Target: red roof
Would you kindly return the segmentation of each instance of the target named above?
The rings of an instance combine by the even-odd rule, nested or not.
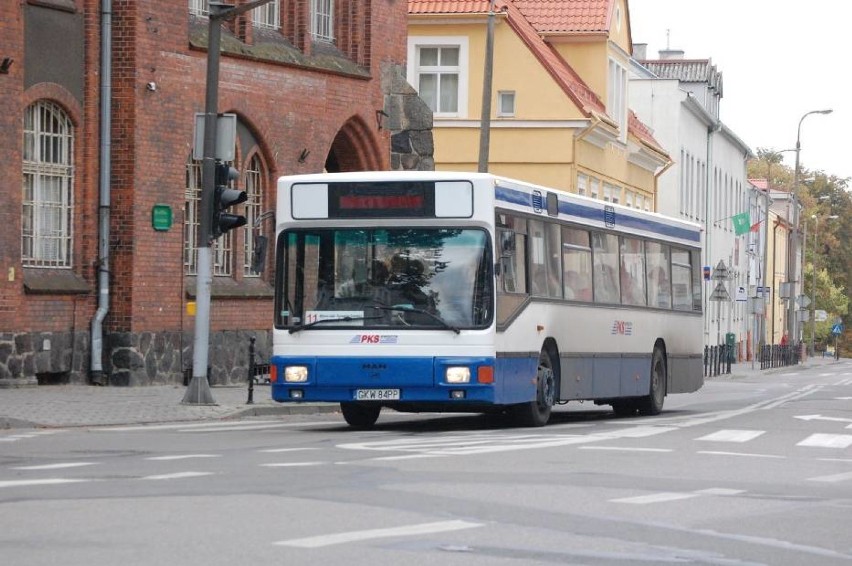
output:
[[[541,33],[579,33],[608,32],[612,0],[495,0],[495,10],[505,13],[508,23],[564,92],[568,95],[588,118],[594,115],[607,116],[605,104],[553,47],[544,40]],[[488,13],[491,3],[487,0],[408,0],[409,14],[473,14]],[[644,142],[662,153],[666,153],[655,139],[648,128],[632,112],[629,112],[628,131]]]
[[[610,28],[610,21],[613,0],[512,0],[512,2],[539,33],[608,33]]]

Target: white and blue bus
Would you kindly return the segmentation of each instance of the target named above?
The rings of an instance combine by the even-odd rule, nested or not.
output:
[[[441,172],[361,172],[280,177],[276,223],[276,264],[271,389],[274,400],[281,402],[339,402],[346,422],[355,427],[372,427],[384,407],[410,412],[502,412],[529,427],[546,425],[554,405],[580,399],[610,405],[618,415],[658,415],[667,394],[693,392],[703,386],[700,227],[694,223],[488,174]]]

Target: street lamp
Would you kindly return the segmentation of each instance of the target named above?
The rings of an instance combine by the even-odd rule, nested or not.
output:
[[[800,174],[801,126],[806,117],[813,114],[832,114],[832,109],[808,111],[801,117],[798,124],[795,154],[794,182],[791,193],[791,198],[793,210],[792,229],[788,249],[787,280],[791,285],[788,301],[788,319],[787,323],[789,340],[797,340],[795,311],[796,305],[795,298],[795,264],[797,256],[799,221],[799,215],[797,197]]]
[[[812,217],[815,222],[814,234],[813,261],[813,267],[812,290],[813,298],[811,304],[811,325],[810,348],[810,355],[815,356],[815,317],[817,294],[817,253],[819,216],[815,213]],[[828,220],[838,219],[839,215],[830,215],[825,218]]]

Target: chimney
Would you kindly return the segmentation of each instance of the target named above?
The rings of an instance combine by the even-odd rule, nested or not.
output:
[[[658,51],[660,60],[682,60],[684,57],[684,50],[669,49]]]
[[[647,52],[647,43],[634,43],[632,46],[634,59],[642,61],[646,60]]]

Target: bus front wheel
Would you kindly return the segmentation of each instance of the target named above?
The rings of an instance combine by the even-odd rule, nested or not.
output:
[[[370,428],[375,424],[379,416],[381,409],[381,405],[377,405],[349,402],[342,402],[340,405],[343,416],[348,425],[354,428]]]
[[[546,425],[549,420],[556,397],[556,385],[558,377],[555,373],[553,360],[549,351],[545,349],[540,354],[537,371],[536,388],[536,400],[515,407],[514,414],[516,420],[521,426],[538,427]]]

